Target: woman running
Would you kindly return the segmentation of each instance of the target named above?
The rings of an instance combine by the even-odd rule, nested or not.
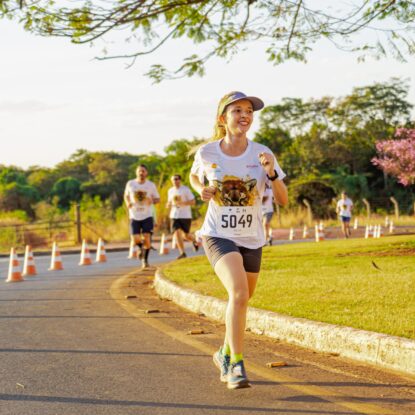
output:
[[[250,386],[243,363],[243,344],[248,302],[254,291],[260,269],[262,250],[265,240],[262,222],[261,202],[266,182],[272,187],[274,198],[281,205],[287,205],[287,190],[282,180],[285,176],[271,150],[265,146],[248,139],[246,135],[253,121],[253,112],[262,109],[264,104],[259,98],[247,96],[241,92],[231,92],[223,97],[219,103],[213,140],[199,148],[196,153],[190,176],[191,185],[201,196],[202,200],[209,203],[205,219],[201,231],[205,252],[216,273],[227,291],[229,297],[226,314],[226,332],[224,344],[213,356],[214,363],[220,370],[220,380],[226,382],[229,389],[245,388]]]

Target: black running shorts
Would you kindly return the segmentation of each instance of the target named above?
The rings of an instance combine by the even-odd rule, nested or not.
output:
[[[227,239],[209,236],[203,236],[203,246],[207,257],[212,266],[215,267],[217,261],[225,255],[231,252],[237,252],[242,255],[243,265],[246,272],[254,273],[258,273],[260,269],[262,254],[262,247],[254,249],[238,246],[232,241]]]
[[[171,219],[171,230],[172,234],[175,230],[182,229],[187,235],[190,231],[191,225],[191,219],[189,218],[180,218],[176,219]]]
[[[154,217],[149,217],[143,220],[137,220],[131,219],[130,222],[130,234],[133,235],[138,235],[142,233],[152,233],[154,227],[153,218]]]

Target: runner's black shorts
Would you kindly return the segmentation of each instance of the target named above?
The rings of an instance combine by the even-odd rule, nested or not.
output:
[[[225,255],[231,252],[237,252],[241,254],[243,261],[243,265],[246,272],[254,273],[258,273],[260,270],[262,254],[262,247],[256,249],[252,249],[236,245],[233,241],[227,239],[209,236],[203,236],[203,246],[207,257],[213,268],[214,268],[219,259],[220,259]]]
[[[130,219],[130,234],[133,235],[138,235],[142,233],[152,233],[154,226],[153,217],[148,217],[147,219],[141,220]]]
[[[190,232],[191,224],[191,219],[189,218],[180,218],[176,219],[171,219],[171,230],[172,234],[175,230],[182,229],[186,234]]]

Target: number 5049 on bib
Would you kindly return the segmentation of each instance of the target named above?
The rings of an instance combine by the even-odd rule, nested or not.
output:
[[[226,237],[242,237],[257,236],[257,216],[256,207],[249,206],[247,207],[221,207],[219,210],[219,226],[221,234]]]

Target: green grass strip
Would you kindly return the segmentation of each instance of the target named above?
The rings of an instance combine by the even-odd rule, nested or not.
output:
[[[346,326],[398,336],[415,339],[415,238],[411,236],[392,236],[379,239],[359,239],[326,241],[318,243],[303,243],[263,248],[262,267],[256,291],[250,302],[251,306],[276,312],[286,315]],[[203,294],[226,299],[227,294],[204,256],[177,261],[164,267],[166,277],[185,287],[191,288]]]

